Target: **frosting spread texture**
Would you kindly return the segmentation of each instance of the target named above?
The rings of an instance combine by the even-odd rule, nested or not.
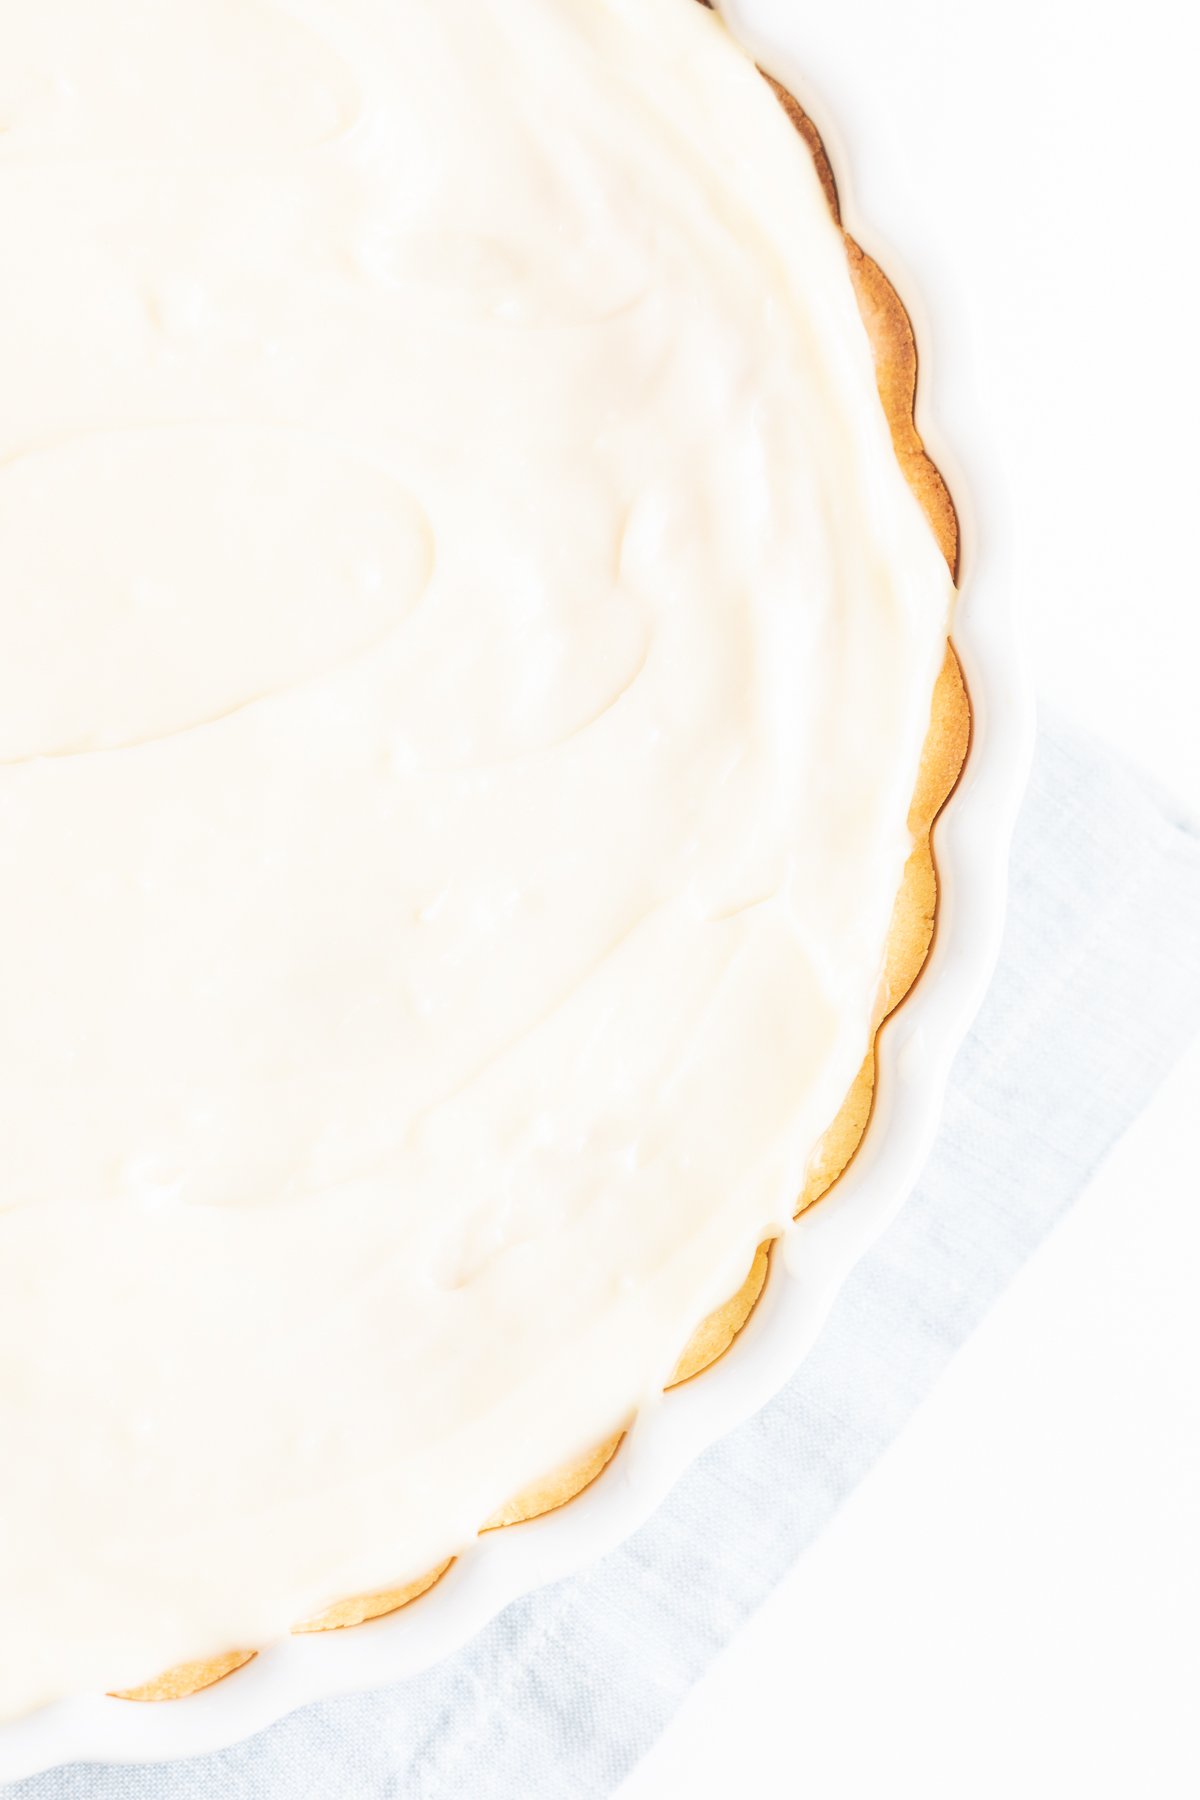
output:
[[[718,20],[681,0],[0,0],[0,1219],[0,1710],[15,1712],[72,1689],[135,1684],[173,1661],[264,1642],[345,1595],[417,1576],[460,1548],[510,1494],[614,1430],[661,1388],[694,1324],[739,1284],[758,1241],[790,1218],[809,1158],[863,1058],[953,590],[936,545],[895,461],[839,236],[802,143]]]

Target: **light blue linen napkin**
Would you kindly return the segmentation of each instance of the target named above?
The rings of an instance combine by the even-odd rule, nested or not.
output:
[[[311,1705],[234,1749],[170,1766],[67,1767],[4,1789],[6,1800],[504,1800],[574,1800],[609,1794],[658,1734],[706,1664],[772,1588],[894,1436],[1013,1274],[1065,1210],[1200,1026],[1200,827],[1107,751],[1046,720],[1014,848],[1010,912],[1002,956],[990,996],[954,1068],[938,1145],[912,1200],[849,1281],[819,1344],[795,1378],[761,1413],[705,1454],[635,1537],[586,1572],[517,1602],[464,1650],[427,1674],[375,1693]]]

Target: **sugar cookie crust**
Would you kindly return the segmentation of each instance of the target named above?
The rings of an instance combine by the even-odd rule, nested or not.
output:
[[[971,712],[963,674],[950,642],[934,692],[930,722],[908,821],[913,844],[893,911],[869,1051],[841,1107],[813,1152],[796,1215],[826,1194],[853,1158],[869,1122],[874,1092],[877,1030],[909,991],[924,965],[935,929],[938,884],[931,832],[957,782],[969,747]],[[900,299],[879,266],[843,231],[855,294],[873,352],[877,384],[898,463],[927,518],[953,578],[958,577],[958,521],[948,487],[926,451],[914,420],[918,355],[911,323]],[[771,1244],[760,1244],[745,1280],[734,1295],[699,1324],[681,1354],[668,1388],[701,1374],[729,1349],[752,1313],[767,1281]],[[568,1503],[604,1473],[625,1435],[624,1429],[514,1497],[480,1527],[481,1532],[512,1527]],[[347,1628],[401,1609],[432,1590],[452,1565],[453,1557],[417,1579],[393,1588],[351,1597],[292,1627],[298,1633]],[[181,1699],[210,1687],[252,1660],[257,1651],[244,1650],[177,1665],[150,1682],[115,1692],[113,1697],[145,1702]],[[838,196],[828,157],[815,126],[786,88],[764,76],[810,151],[835,220],[841,224]]]

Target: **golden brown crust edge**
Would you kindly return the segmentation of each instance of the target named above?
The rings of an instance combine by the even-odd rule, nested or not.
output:
[[[931,833],[937,817],[955,787],[969,748],[971,713],[964,678],[950,643],[933,696],[930,721],[908,823],[914,841],[893,911],[871,1045],[849,1093],[813,1154],[797,1214],[821,1198],[845,1170],[863,1138],[873,1103],[878,1028],[908,993],[925,963],[935,927],[937,883]],[[872,347],[878,387],[899,465],[926,515],[953,578],[957,578],[959,541],[956,512],[944,480],[924,448],[915,421],[917,350],[911,323],[899,297],[877,264],[843,231],[856,297]],[[768,1271],[770,1243],[760,1245],[740,1290],[699,1325],[682,1353],[669,1388],[702,1373],[728,1349],[748,1319],[764,1287]],[[523,1522],[565,1505],[598,1478],[618,1450],[625,1429],[517,1495],[480,1528],[487,1532]],[[432,1589],[451,1566],[452,1559],[404,1586],[350,1598],[292,1629],[297,1632],[346,1628],[395,1611]],[[114,1697],[141,1701],[178,1700],[215,1684],[254,1658],[253,1650],[177,1665],[146,1685],[117,1691]],[[765,77],[811,152],[835,220],[841,225],[840,206],[829,160],[816,128],[787,90]]]

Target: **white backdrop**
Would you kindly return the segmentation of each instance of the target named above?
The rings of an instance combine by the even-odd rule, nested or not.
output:
[[[1200,1184],[1193,1145],[1200,1109],[1199,1044],[831,1527],[699,1684],[662,1740],[621,1790],[621,1800],[725,1800],[733,1793],[818,1800],[1041,1800],[1193,1797],[1200,1789],[1197,1737],[1200,1475]],[[1154,773],[1200,814],[1200,593],[1196,548],[1200,395],[1196,358],[1194,77],[1200,34],[1175,5],[1016,0],[1002,8],[952,0],[733,0],[726,11],[813,108],[867,242],[916,307],[937,450],[958,490],[965,479],[1019,591],[1039,693]]]

